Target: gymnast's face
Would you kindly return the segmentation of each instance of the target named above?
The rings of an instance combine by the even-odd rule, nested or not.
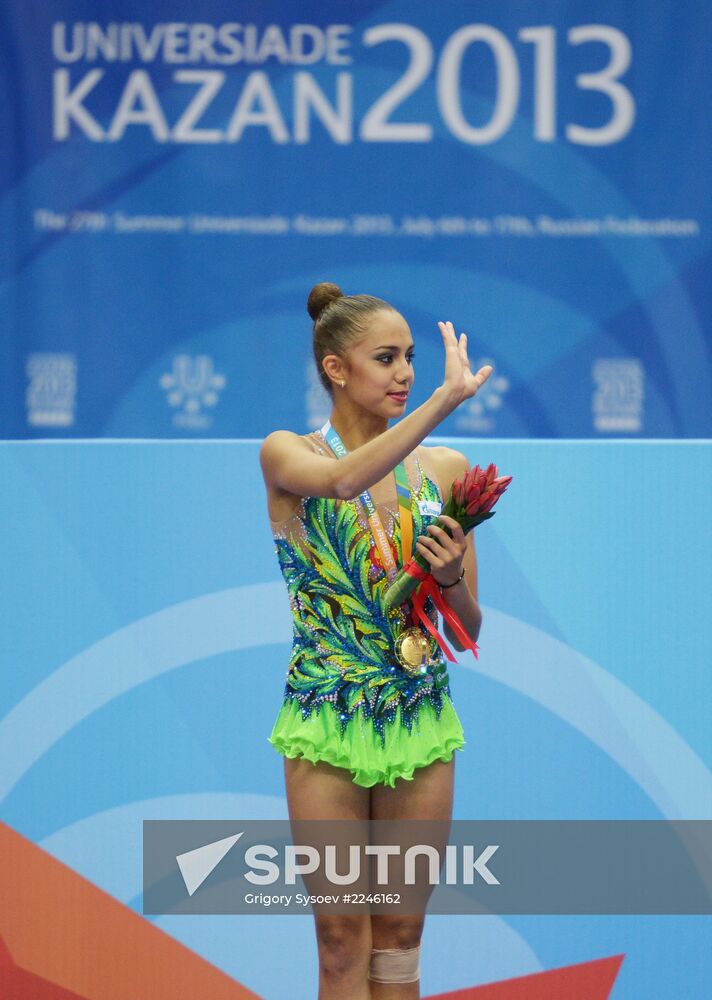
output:
[[[388,418],[398,417],[405,412],[408,395],[414,381],[413,357],[414,345],[408,324],[398,312],[382,310],[372,315],[367,333],[349,349],[343,378],[346,382],[346,389],[336,388],[336,393],[346,393],[353,402],[372,412]]]

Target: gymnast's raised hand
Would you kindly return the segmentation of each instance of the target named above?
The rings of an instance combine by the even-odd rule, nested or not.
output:
[[[472,373],[467,352],[467,334],[462,332],[458,340],[452,323],[448,321],[438,323],[443,338],[445,349],[445,371],[443,385],[461,401],[473,397],[490,375],[493,369],[492,365],[484,365],[476,374]]]

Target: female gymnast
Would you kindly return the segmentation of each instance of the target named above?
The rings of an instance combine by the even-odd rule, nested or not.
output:
[[[319,376],[333,402],[330,417],[323,427],[305,435],[277,429],[265,438],[260,453],[276,554],[287,586],[294,623],[294,640],[282,702],[269,741],[283,757],[290,820],[450,820],[452,813],[455,752],[465,745],[463,730],[452,701],[447,670],[439,645],[413,616],[411,603],[387,610],[382,594],[395,573],[417,550],[426,558],[442,596],[475,642],[483,619],[477,600],[477,567],[473,533],[466,537],[455,520],[443,516],[453,536],[433,524],[455,481],[471,467],[463,454],[446,447],[425,447],[421,442],[461,403],[474,395],[493,371],[491,365],[471,373],[465,332],[457,337],[451,322],[438,323],[444,348],[444,379],[429,398],[407,416],[403,416],[414,380],[414,342],[406,319],[386,301],[369,295],[344,295],[337,285],[324,281],[310,291],[307,306],[313,324],[313,350]],[[319,1000],[412,1000],[419,997],[420,949],[424,915],[315,913],[319,966]],[[464,648],[445,621],[444,634],[458,651]],[[429,595],[424,610],[436,626],[437,612]]]

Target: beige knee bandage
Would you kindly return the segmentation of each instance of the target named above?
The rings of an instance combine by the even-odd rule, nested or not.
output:
[[[420,955],[420,946],[407,949],[372,949],[368,978],[375,982],[388,983],[405,983],[417,981],[420,977],[419,959]]]

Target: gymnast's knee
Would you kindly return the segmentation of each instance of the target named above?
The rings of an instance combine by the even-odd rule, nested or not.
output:
[[[420,945],[410,948],[372,949],[369,968],[368,978],[374,982],[387,983],[408,983],[417,981],[420,977]]]
[[[325,975],[338,978],[347,975],[360,968],[361,977],[369,961],[371,940],[368,919],[360,916],[320,915],[317,919],[317,937],[321,970]]]

